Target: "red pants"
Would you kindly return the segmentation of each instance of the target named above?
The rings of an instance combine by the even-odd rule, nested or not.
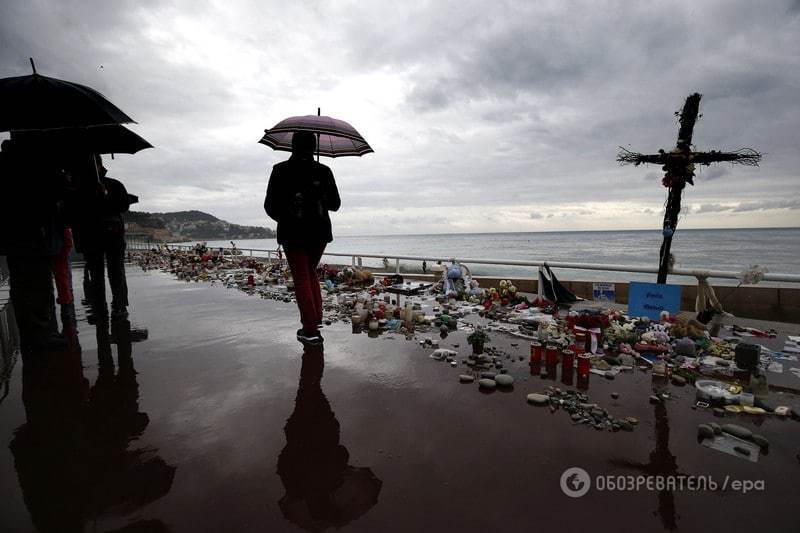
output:
[[[303,328],[308,331],[317,331],[323,317],[322,308],[322,301],[319,282],[316,272],[317,266],[325,248],[324,243],[314,247],[285,249],[286,256],[291,270],[294,283],[297,302]]]
[[[69,257],[73,244],[72,232],[70,228],[65,228],[64,233],[64,244],[59,253],[51,258],[51,266],[57,290],[57,303],[62,305],[73,304],[73,299],[71,269],[69,262]]]

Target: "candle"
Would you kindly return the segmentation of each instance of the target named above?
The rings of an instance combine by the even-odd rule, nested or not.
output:
[[[571,350],[565,348],[562,352],[562,366],[564,370],[568,368],[571,370],[574,366],[574,359],[575,353]]]
[[[530,361],[532,362],[541,363],[542,359],[542,344],[538,342],[532,342],[530,346]]]
[[[548,345],[546,348],[546,365],[549,366],[556,365],[558,361],[558,353],[556,345]]]
[[[578,375],[581,377],[588,377],[590,369],[590,354],[582,353],[577,356],[578,362]]]

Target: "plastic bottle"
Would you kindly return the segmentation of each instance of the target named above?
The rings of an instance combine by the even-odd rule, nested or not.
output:
[[[413,306],[409,301],[405,307],[404,322],[404,326],[410,330],[413,326]]]

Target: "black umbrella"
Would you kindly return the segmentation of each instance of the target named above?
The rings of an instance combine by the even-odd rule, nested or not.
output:
[[[77,148],[87,152],[101,154],[134,154],[141,150],[153,147],[150,143],[134,132],[121,125],[113,125],[91,126],[83,128],[65,128],[42,130],[18,131],[12,131],[12,138],[24,142],[61,150]]]
[[[80,127],[92,125],[120,124],[135,122],[131,118],[95,90],[79,84],[59,79],[42,76],[37,73],[31,59],[34,74],[28,76],[12,77],[0,79],[0,131]]]

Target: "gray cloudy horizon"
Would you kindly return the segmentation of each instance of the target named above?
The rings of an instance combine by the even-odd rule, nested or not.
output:
[[[321,112],[353,123],[376,151],[361,158],[323,159],[335,172],[343,201],[342,210],[334,215],[334,235],[659,228],[666,194],[658,166],[620,166],[614,161],[619,145],[644,153],[674,147],[677,127],[674,115],[690,92],[704,94],[693,142],[699,150],[752,147],[766,153],[760,168],[720,165],[703,168],[685,193],[681,227],[739,227],[800,226],[800,5],[796,1],[598,2],[446,1],[402,4],[392,2],[146,1],[11,0],[0,4],[0,77],[30,74],[29,57],[35,58],[39,73],[94,86],[138,122],[130,127],[157,147],[132,156],[118,156],[106,165],[141,201],[136,210],[165,211],[197,209],[238,224],[275,226],[263,213],[262,204],[270,167],[288,156],[256,143],[265,129],[288,116]]]

